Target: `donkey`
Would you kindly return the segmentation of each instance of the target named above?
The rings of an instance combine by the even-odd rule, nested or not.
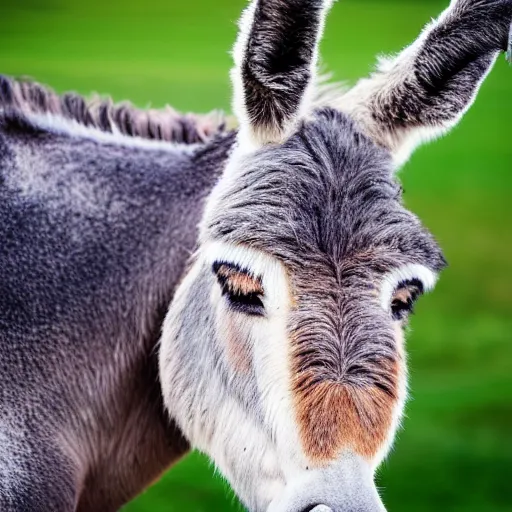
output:
[[[79,512],[118,510],[194,446],[210,456],[249,510],[272,512],[384,511],[373,481],[374,470],[389,451],[406,399],[406,373],[402,329],[417,297],[432,288],[445,263],[441,250],[416,217],[401,205],[401,191],[394,173],[419,143],[444,133],[461,119],[500,52],[506,49],[512,13],[512,0],[457,0],[423,32],[418,41],[395,58],[383,61],[374,75],[345,92],[321,84],[316,73],[318,46],[331,0],[254,0],[244,13],[234,54],[234,108],[240,127],[231,133],[216,116],[184,117],[172,112],[145,112],[100,101],[88,103],[76,95],[58,96],[41,86],[0,79],[0,489],[0,511]]]

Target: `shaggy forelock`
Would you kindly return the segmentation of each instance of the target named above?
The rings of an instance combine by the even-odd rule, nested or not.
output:
[[[304,123],[293,137],[281,146],[269,146],[246,158],[234,185],[225,192],[218,207],[208,222],[209,236],[229,242],[249,245],[275,255],[289,266],[326,266],[353,265],[356,257],[365,259],[365,267],[383,271],[403,263],[421,263],[437,271],[444,266],[444,259],[438,246],[416,217],[401,205],[401,188],[394,178],[389,153],[377,146],[356,129],[352,121],[343,114],[331,109],[316,110],[313,120]]]

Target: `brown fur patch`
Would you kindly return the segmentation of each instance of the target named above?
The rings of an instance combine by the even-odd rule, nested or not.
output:
[[[224,337],[227,347],[227,353],[230,361],[236,371],[243,373],[248,373],[251,367],[251,357],[246,338],[240,332],[239,322],[231,315],[227,315],[224,319],[225,323],[223,327],[224,333],[223,339]]]
[[[393,410],[396,404],[397,384],[392,395],[376,386],[364,386],[360,387],[331,381],[318,381],[312,371],[305,374],[299,375],[295,384],[297,410],[300,435],[306,455],[319,464],[334,459],[345,446],[351,448],[357,453],[368,458],[374,456],[386,441],[393,417]],[[398,364],[384,363],[393,376],[396,384],[399,370]]]

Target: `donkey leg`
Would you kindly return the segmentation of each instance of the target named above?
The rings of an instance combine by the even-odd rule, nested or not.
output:
[[[54,446],[47,441],[34,438],[30,432],[16,432],[15,436],[4,435],[0,430],[0,511],[5,512],[71,512],[75,510],[78,492],[76,474],[76,470],[70,460]]]

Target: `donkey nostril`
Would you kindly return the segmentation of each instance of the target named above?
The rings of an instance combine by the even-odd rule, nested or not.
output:
[[[331,508],[325,505],[321,504],[316,504],[318,505],[312,505],[307,507],[300,512],[333,512]]]

